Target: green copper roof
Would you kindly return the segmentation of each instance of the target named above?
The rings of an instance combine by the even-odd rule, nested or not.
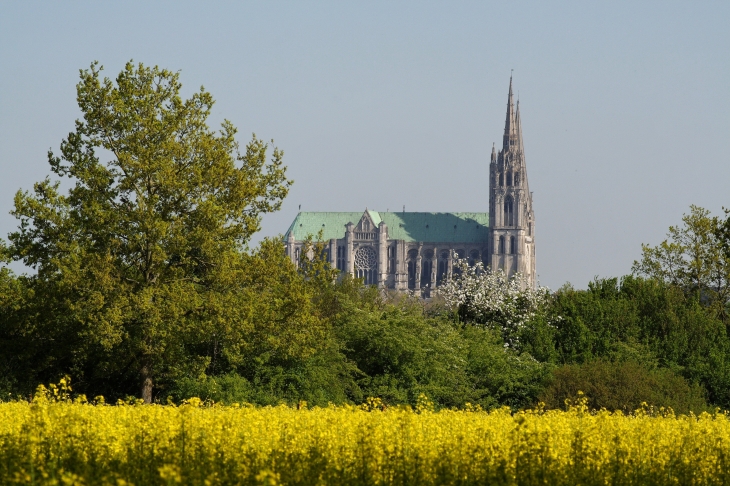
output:
[[[437,213],[415,212],[379,212],[366,210],[376,226],[382,221],[388,226],[388,239],[403,240],[410,242],[441,243],[479,243],[487,240],[489,222],[488,213]],[[290,227],[285,236],[293,233],[295,240],[300,241],[311,235],[316,238],[321,229],[324,240],[344,238],[347,222],[357,225],[365,212],[300,212]]]
[[[382,220],[379,213],[377,211],[367,210],[366,211],[377,228]],[[355,223],[354,220],[353,223]]]

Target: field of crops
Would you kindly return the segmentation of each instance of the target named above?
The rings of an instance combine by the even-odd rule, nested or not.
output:
[[[621,484],[730,484],[730,421],[725,414],[674,417],[671,413],[640,411],[632,416],[604,412],[590,413],[580,406],[563,411],[530,411],[513,414],[506,410],[487,412],[479,410],[433,411],[426,400],[417,408],[387,408],[372,399],[369,406],[316,408],[298,407],[206,406],[194,398],[188,405],[109,405],[39,399],[32,402],[0,402],[0,484],[110,484],[117,485],[188,484],[213,485],[220,484],[355,485],[362,484],[457,485],[480,484],[500,485]]]

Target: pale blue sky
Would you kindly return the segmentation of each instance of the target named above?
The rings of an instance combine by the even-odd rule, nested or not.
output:
[[[281,212],[265,218],[261,236],[284,233],[301,204],[303,210],[356,211],[361,209],[427,211],[488,211],[487,174],[491,143],[501,141],[510,69],[520,95],[529,180],[536,212],[537,266],[541,282],[555,289],[567,281],[582,289],[593,276],[619,276],[628,273],[642,242],[656,244],[694,203],[719,214],[722,206],[730,206],[730,2],[210,2],[0,2],[0,236],[17,225],[9,213],[14,193],[47,175],[46,151],[57,148],[79,115],[74,98],[79,69],[98,59],[112,78],[129,59],[180,71],[187,93],[203,85],[216,97],[215,122],[228,118],[239,128],[242,144],[254,133],[281,146],[295,184]]]

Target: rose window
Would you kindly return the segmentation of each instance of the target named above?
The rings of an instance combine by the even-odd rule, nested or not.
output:
[[[376,253],[373,248],[369,247],[360,247],[355,253],[355,265],[358,270],[369,270],[377,268],[377,258]]]

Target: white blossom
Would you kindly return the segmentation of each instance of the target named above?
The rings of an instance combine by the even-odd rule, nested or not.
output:
[[[447,307],[452,310],[457,310],[461,319],[474,324],[500,330],[504,338],[506,347],[518,346],[519,332],[536,314],[544,305],[549,297],[549,290],[545,287],[533,288],[527,285],[523,276],[518,273],[510,278],[501,270],[485,269],[480,262],[470,268],[466,259],[459,259],[454,262],[455,271],[452,278],[436,290],[444,299]]]

